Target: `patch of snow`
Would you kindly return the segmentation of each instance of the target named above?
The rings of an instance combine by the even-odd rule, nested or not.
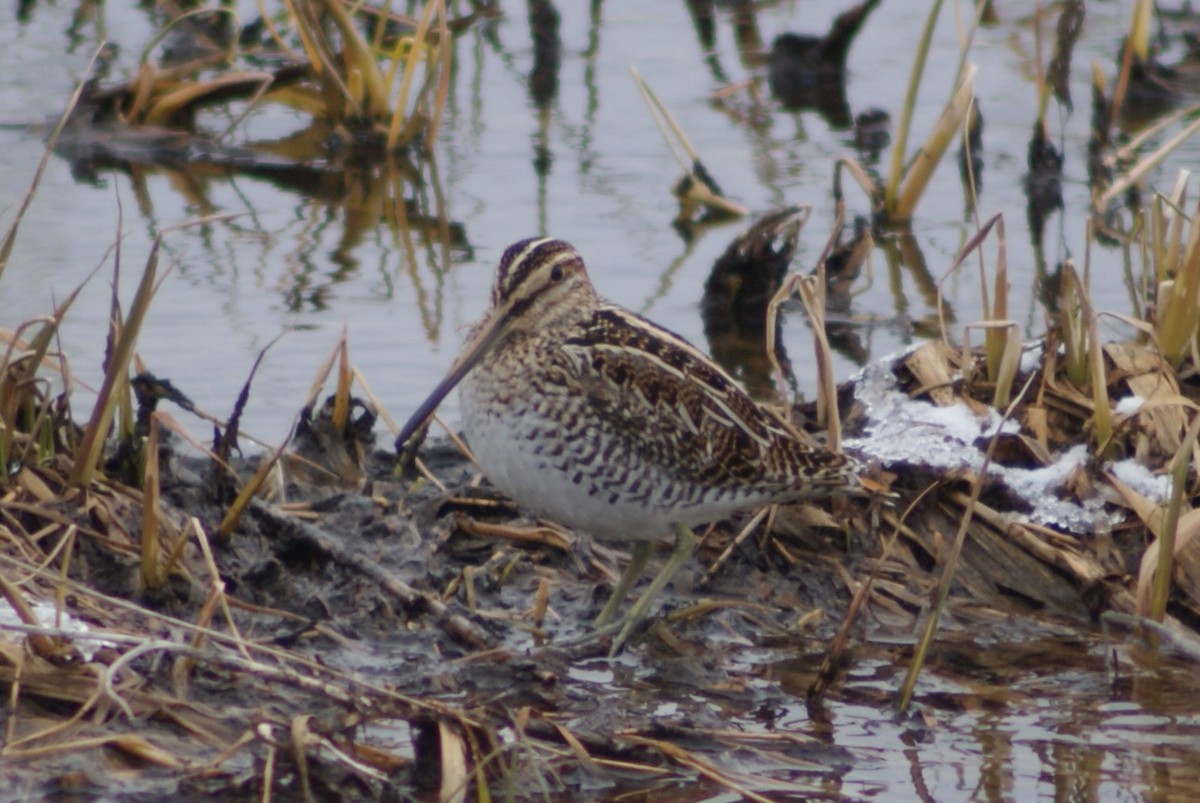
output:
[[[1083,533],[1094,532],[1098,529],[1111,529],[1111,523],[1103,510],[1104,502],[1101,498],[1090,499],[1080,503],[1059,498],[1055,491],[1063,485],[1074,471],[1086,463],[1088,456],[1087,444],[1077,444],[1064,452],[1050,465],[1034,469],[1021,469],[1010,467],[997,467],[997,473],[1002,477],[1009,488],[1033,507],[1030,518],[1042,524],[1054,525],[1072,532]]]
[[[987,417],[979,418],[965,403],[941,407],[922,400],[912,400],[898,388],[891,366],[894,359],[886,359],[863,368],[856,379],[856,397],[866,408],[869,422],[862,437],[847,439],[846,444],[867,456],[889,462],[911,462],[943,469],[968,468],[978,469],[982,464],[983,453],[974,445],[978,439],[989,437],[997,431],[1016,432],[1020,428],[1016,421],[1004,421],[998,412],[989,408]]]
[[[861,371],[856,386],[856,398],[866,406],[869,422],[862,437],[847,439],[846,445],[869,457],[888,462],[911,462],[948,469],[978,467],[981,455],[974,461],[972,451],[962,448],[980,436],[984,429],[981,423],[965,405],[938,407],[927,402],[911,400],[897,388],[889,359],[869,365]]]
[[[1031,373],[1041,367],[1044,350],[1044,341],[1036,341],[1023,347],[1019,364],[1019,373],[1024,374]]]
[[[1166,474],[1156,475],[1152,473],[1144,466],[1131,459],[1127,459],[1109,464],[1107,468],[1117,479],[1138,493],[1154,502],[1163,502],[1167,497],[1169,490],[1169,478]]]
[[[56,607],[54,603],[36,599],[30,606],[41,627],[54,628],[68,634],[85,634],[90,632],[90,626],[63,610],[60,620],[56,623]],[[21,619],[6,600],[0,599],[0,637],[7,637],[11,635],[24,635],[16,631],[6,632],[2,629],[4,625],[24,625]],[[75,646],[85,661],[90,661],[99,647],[112,644],[96,637],[73,640]]]
[[[998,411],[990,410],[986,418],[980,419],[964,403],[942,408],[923,400],[912,400],[899,389],[892,367],[898,357],[890,357],[867,365],[856,378],[856,399],[865,406],[868,422],[861,437],[846,439],[844,446],[869,459],[877,459],[886,464],[906,463],[943,470],[969,469],[977,472],[982,468],[985,450],[976,444],[979,439],[991,437],[998,430],[1014,433],[1020,430],[1016,420],[1004,421]],[[1060,498],[1057,492],[1074,470],[1085,463],[1088,455],[1086,445],[1080,444],[1066,451],[1050,465],[1033,470],[990,464],[989,475],[1003,482],[1031,506],[1030,520],[1081,534],[1110,529],[1112,524],[1099,498],[1080,503]]]
[[[1113,409],[1117,415],[1126,416],[1132,415],[1138,411],[1145,402],[1144,398],[1136,395],[1132,395],[1123,398],[1117,402]]]

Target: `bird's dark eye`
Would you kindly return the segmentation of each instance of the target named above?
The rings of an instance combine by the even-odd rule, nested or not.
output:
[[[563,277],[563,271],[562,267],[557,265],[552,268],[550,276],[553,281],[560,281]]]

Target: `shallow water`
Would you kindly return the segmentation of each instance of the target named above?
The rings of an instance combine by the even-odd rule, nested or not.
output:
[[[1145,649],[1136,639],[1115,634],[1107,639],[1099,629],[998,619],[992,627],[944,632],[917,684],[911,713],[898,718],[892,705],[911,657],[911,638],[876,639],[855,648],[848,667],[821,704],[809,706],[804,700],[824,655],[825,642],[814,640],[810,649],[764,648],[717,637],[707,645],[685,637],[680,654],[641,644],[651,658],[583,659],[569,665],[555,681],[533,686],[495,666],[488,671],[508,679],[493,685],[498,702],[513,699],[547,701],[533,706],[581,738],[605,733],[647,734],[670,742],[768,798],[901,801],[1020,800],[1102,801],[1117,800],[1194,800],[1200,793],[1200,688],[1192,665]],[[563,778],[568,790],[578,783],[599,799],[651,788],[665,791],[654,776],[630,772]],[[385,680],[408,649],[400,643],[384,648],[384,657],[333,656],[336,665]],[[691,782],[667,784],[676,800],[735,799],[697,775]],[[517,657],[553,677],[558,665],[524,642]],[[406,729],[380,723],[379,734],[404,752]],[[488,691],[461,677],[447,703]]]
[[[635,65],[671,110],[728,196],[759,214],[786,203],[814,205],[794,268],[810,270],[833,224],[830,190],[833,159],[853,152],[851,131],[836,130],[814,112],[791,113],[768,104],[764,121],[752,126],[709,105],[711,92],[764,71],[741,63],[727,13],[718,12],[715,50],[705,55],[683,3],[601,4],[593,17],[582,4],[562,4],[559,94],[543,115],[527,89],[532,54],[523,8],[497,23],[495,43],[476,29],[457,40],[458,64],[437,155],[448,217],[463,225],[468,246],[453,250],[451,269],[443,271],[439,250],[418,244],[415,265],[389,227],[344,206],[296,196],[257,179],[184,178],[164,170],[101,174],[93,184],[75,182],[63,160],[52,159],[0,288],[6,326],[47,309],[101,262],[120,228],[126,298],[145,260],[154,231],[204,213],[232,214],[231,219],[169,234],[165,252],[174,272],[159,291],[140,346],[150,369],[170,377],[200,405],[219,414],[227,412],[259,349],[285,331],[262,366],[244,423],[249,432],[280,438],[305,395],[317,365],[347,326],[353,359],[395,417],[405,417],[453,357],[465,328],[484,308],[493,264],[508,242],[545,231],[573,242],[586,257],[599,291],[704,345],[698,305],[710,265],[748,220],[715,227],[686,244],[669,225],[677,210],[668,188],[680,175],[628,72]],[[1027,229],[1022,183],[1027,137],[1033,121],[1032,33],[1013,11],[1000,11],[1004,23],[979,31],[972,51],[985,123],[982,216],[1005,213],[1013,291],[1012,314],[1034,336],[1042,330],[1043,313],[1034,298],[1037,264]],[[96,25],[83,25],[79,41],[69,47],[70,8],[42,6],[27,23],[0,25],[0,105],[6,123],[37,123],[38,131],[2,131],[0,205],[11,217],[41,153],[42,124],[59,113],[97,42]],[[880,250],[875,251],[875,282],[860,280],[853,306],[863,356],[888,354],[914,338],[914,323],[936,319],[931,289],[971,231],[956,166],[951,159],[936,174],[912,229],[926,267],[889,272]],[[1053,215],[1046,226],[1045,262],[1083,258],[1088,65],[1094,58],[1109,64],[1127,12],[1114,4],[1092,4],[1074,60],[1076,112],[1051,130],[1067,152],[1064,193],[1068,218]],[[880,106],[897,117],[920,20],[905,3],[884,3],[871,17],[850,52],[848,99],[853,112]],[[112,260],[86,290],[64,327],[64,344],[80,377],[96,381]],[[914,139],[923,135],[942,108],[959,57],[954,21],[948,12],[939,26],[917,112]],[[808,2],[767,7],[757,17],[763,42],[784,31],[823,32],[842,3]],[[119,48],[117,74],[129,69],[153,28],[140,12],[108,7],[102,13],[108,35]],[[1130,311],[1119,251],[1092,251],[1097,308]],[[803,392],[815,388],[807,325],[798,311],[786,321],[785,341]],[[977,269],[962,270],[944,285],[948,300],[960,323],[979,317]],[[298,126],[289,114],[270,108],[249,117],[249,137],[268,138]],[[1176,165],[1196,163],[1200,145],[1193,141],[1156,175],[1161,186],[1173,181]],[[866,213],[864,197],[851,188],[849,214]],[[855,361],[839,354],[836,375],[847,378]],[[456,399],[451,398],[443,412],[454,423]],[[886,150],[876,166],[886,172]]]
[[[226,415],[259,350],[283,331],[259,372],[243,426],[261,437],[280,439],[301,406],[319,364],[346,328],[353,360],[394,417],[404,419],[450,363],[466,327],[485,306],[492,267],[507,243],[531,234],[552,232],[582,250],[600,292],[705,345],[698,304],[711,263],[749,220],[711,228],[686,243],[669,225],[677,210],[668,188],[680,175],[628,73],[634,65],[671,110],[728,196],[759,214],[784,204],[814,205],[794,268],[809,270],[834,221],[830,192],[833,159],[853,152],[851,135],[811,112],[791,113],[770,105],[762,125],[751,125],[711,106],[710,93],[763,71],[742,63],[727,12],[718,13],[716,48],[705,54],[683,3],[609,2],[595,6],[561,3],[562,64],[557,98],[541,112],[527,90],[532,53],[522,4],[497,24],[495,42],[476,29],[457,39],[458,64],[437,155],[446,207],[467,237],[446,271],[437,250],[419,242],[413,263],[393,230],[345,205],[298,196],[254,178],[186,180],[165,170],[102,174],[92,183],[75,181],[65,160],[51,160],[0,286],[0,325],[11,326],[44,312],[104,262],[66,321],[62,342],[80,379],[94,385],[99,377],[112,269],[107,250],[121,231],[122,296],[129,298],[156,231],[200,214],[227,213],[233,217],[169,234],[163,263],[172,265],[143,330],[139,351],[151,370],[169,378],[203,408]],[[759,667],[777,704],[775,728],[798,730],[850,751],[846,771],[815,775],[828,793],[855,799],[1188,799],[1200,795],[1200,701],[1186,666],[1127,666],[1123,682],[1108,683],[1099,637],[1085,633],[1066,652],[1047,639],[992,647],[1010,661],[990,675],[973,652],[968,672],[928,674],[919,695],[936,728],[893,724],[886,704],[899,679],[895,654],[859,662],[829,710],[829,723],[813,723],[799,698],[804,670],[785,663]],[[1043,312],[1035,294],[1039,260],[1030,239],[1022,186],[1027,138],[1035,116],[1033,35],[1012,4],[999,3],[1002,23],[978,32],[971,55],[985,119],[982,217],[1005,213],[1014,316],[1033,337],[1042,331]],[[98,23],[85,24],[72,40],[70,4],[36,6],[29,21],[0,23],[0,115],[14,126],[0,132],[0,224],[10,222],[42,152],[43,123],[59,113],[99,39]],[[930,290],[973,230],[954,163],[940,168],[912,226],[926,268],[890,271],[877,249],[874,281],[852,303],[864,355],[879,357],[913,341],[918,323],[936,318]],[[1098,59],[1109,75],[1129,4],[1092,3],[1074,61],[1075,114],[1051,124],[1066,153],[1064,206],[1046,225],[1044,263],[1083,258],[1089,64]],[[875,11],[850,52],[848,99],[854,112],[878,105],[897,117],[921,20],[909,3],[889,2]],[[940,112],[960,55],[951,12],[938,27],[914,128],[918,141]],[[844,4],[809,0],[762,8],[757,21],[765,44],[782,31],[822,32]],[[101,6],[106,36],[121,48],[115,72],[125,75],[155,28],[139,11]],[[1093,301],[1100,310],[1131,311],[1120,251],[1092,250]],[[815,387],[807,325],[798,311],[786,320],[785,341],[802,391]],[[945,283],[946,296],[960,323],[979,317],[978,272],[971,267]],[[288,114],[269,108],[249,118],[250,137],[275,137],[297,125]],[[1192,141],[1153,176],[1159,188],[1169,188],[1178,167],[1200,160],[1200,142]],[[858,366],[855,359],[839,353],[834,368],[842,380]],[[850,213],[868,211],[862,195],[849,190]],[[744,712],[725,713],[738,726],[752,727]],[[452,425],[457,419],[453,396],[443,412]],[[91,403],[82,387],[76,410]]]
[[[1200,793],[1200,776],[1196,764],[1200,727],[1194,704],[1196,690],[1184,665],[1137,665],[1119,645],[1107,645],[1120,654],[1116,676],[1107,675],[1104,661],[1105,643],[1099,635],[1066,638],[1043,634],[1020,642],[954,643],[953,637],[945,639],[933,664],[917,686],[918,713],[900,723],[879,708],[901,681],[906,660],[895,655],[858,661],[838,694],[844,701],[829,707],[828,740],[850,750],[856,759],[841,780],[840,791],[848,796],[898,800],[1036,800],[1190,799]],[[816,729],[802,706],[789,711],[778,723]]]

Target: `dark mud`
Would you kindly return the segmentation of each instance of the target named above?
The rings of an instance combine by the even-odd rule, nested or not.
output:
[[[185,552],[186,572],[153,597],[136,593],[137,559],[98,539],[83,539],[86,575],[73,588],[74,611],[115,640],[90,658],[50,661],[6,649],[0,668],[6,688],[20,675],[18,702],[6,718],[16,743],[3,767],[4,786],[28,797],[58,794],[138,799],[148,794],[257,800],[269,784],[275,795],[344,800],[455,796],[464,787],[568,799],[637,798],[703,799],[724,790],[769,798],[860,797],[912,783],[893,778],[892,756],[908,750],[930,789],[948,792],[944,775],[1019,745],[1063,742],[1063,732],[1087,721],[1100,733],[1134,733],[1139,741],[1099,747],[1070,741],[1072,761],[1115,749],[1119,767],[1136,766],[1147,749],[1170,767],[1185,765],[1200,739],[1193,707],[1185,704],[1189,665],[1170,650],[1147,652],[1118,625],[1105,637],[1094,614],[1123,606],[1125,557],[1111,556],[1109,580],[1091,584],[996,530],[985,509],[969,540],[935,650],[918,687],[916,714],[896,721],[891,706],[962,504],[953,478],[908,520],[902,540],[886,545],[897,514],[935,479],[910,468],[895,475],[893,507],[841,500],[834,509],[780,508],[766,529],[748,516],[715,525],[650,619],[616,658],[606,657],[606,643],[559,646],[587,631],[626,559],[625,544],[602,543],[529,519],[490,489],[455,446],[436,440],[419,453],[430,479],[396,474],[392,453],[371,452],[360,484],[346,487],[289,482],[285,498],[255,503],[229,542],[212,548],[236,632],[220,613],[198,643],[192,625],[213,605],[214,582],[199,549]],[[213,533],[226,509],[213,502],[206,463],[170,456],[162,484],[168,512],[198,516]],[[831,642],[866,577],[874,577],[866,608],[851,629],[851,648],[826,667]],[[1153,784],[1099,763],[1088,783],[1195,789],[1169,772]],[[1017,766],[1010,775],[979,781],[1002,792],[1025,782]],[[981,743],[974,733],[992,719],[1008,737]],[[1042,763],[1054,778],[1077,772],[1066,758]],[[1013,500],[998,486],[984,496],[994,505]],[[829,692],[819,700],[811,692],[821,674]]]
[[[136,735],[164,747],[184,772],[151,771],[134,759],[125,792],[256,795],[271,742],[261,731],[294,725],[293,716],[313,717],[308,728],[347,748],[372,743],[380,728],[399,729],[404,743],[386,780],[352,772],[318,751],[308,757],[307,782],[323,792],[318,797],[353,799],[416,793],[440,785],[438,722],[455,722],[478,739],[504,741],[499,735],[524,713],[524,737],[568,746],[572,740],[596,758],[632,761],[624,776],[557,758],[574,766],[551,784],[560,790],[641,787],[693,777],[684,766],[665,769],[660,741],[688,752],[716,750],[732,716],[750,716],[767,698],[742,674],[762,659],[761,649],[818,650],[833,621],[814,613],[842,611],[848,546],[861,555],[868,544],[849,545],[837,527],[803,526],[804,535],[782,535],[765,551],[754,538],[737,548],[710,583],[700,590],[699,566],[710,566],[735,533],[734,523],[717,526],[705,540],[700,559],[665,595],[660,614],[622,656],[610,662],[603,642],[568,650],[554,644],[586,632],[626,556],[619,545],[597,544],[521,517],[508,502],[480,486],[471,465],[449,444],[435,444],[421,453],[426,467],[450,490],[395,476],[393,454],[374,453],[361,491],[289,486],[287,504],[256,503],[228,545],[214,545],[214,556],[238,632],[248,642],[271,651],[254,656],[282,674],[230,662],[237,654],[228,640],[198,654],[186,693],[180,692],[179,664],[149,647],[117,676],[135,673],[139,695],[127,703],[134,719],[110,710],[100,729]],[[137,561],[98,542],[85,549],[86,581],[103,594],[139,599],[140,605],[113,610],[93,626],[143,639],[169,639],[182,622],[196,621],[209,595],[206,570],[198,550],[186,556],[193,580],[176,579],[154,596],[136,594]],[[40,795],[76,782],[81,792],[108,784],[112,747],[82,752],[67,748],[58,758],[21,761],[18,757],[4,772],[12,788]],[[170,509],[201,517],[214,532],[224,509],[214,504],[205,478],[208,467],[193,460],[175,460],[162,488]],[[81,700],[59,699],[36,684],[25,686],[18,718],[19,734],[54,712],[65,717]],[[847,764],[849,755],[836,747],[791,745],[784,752],[818,774],[836,773]],[[41,667],[47,678],[67,672],[81,688],[122,645],[90,662]],[[208,737],[188,740],[169,710],[184,706],[186,727]],[[779,533],[800,532],[793,514],[787,511],[776,520]],[[276,789],[282,793],[301,782],[279,766]],[[257,734],[234,758],[219,759],[239,738]],[[540,766],[513,759],[512,772],[544,774]],[[548,606],[536,614],[539,587],[548,589]],[[507,538],[467,534],[490,527]],[[554,546],[512,540],[531,536]]]

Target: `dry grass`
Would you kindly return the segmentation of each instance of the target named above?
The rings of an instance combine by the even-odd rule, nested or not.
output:
[[[442,588],[420,588],[326,526],[321,509],[263,502],[279,468],[360,491],[365,504],[416,531],[408,493],[399,501],[369,490],[381,479],[363,470],[376,407],[353,399],[352,385],[371,393],[353,367],[345,333],[322,364],[295,428],[318,432],[322,459],[281,445],[246,479],[229,468],[249,379],[212,452],[212,486],[228,484],[202,512],[178,506],[165,491],[167,440],[196,439],[173,417],[134,397],[138,334],[166,271],[158,263],[159,237],[127,310],[113,293],[104,380],[90,409],[79,408],[67,359],[55,351],[57,330],[76,296],[5,334],[0,380],[0,589],[21,623],[1,626],[25,640],[0,639],[0,677],[9,711],[0,758],[18,768],[72,756],[117,757],[140,773],[167,772],[209,791],[318,798],[340,781],[382,795],[397,773],[424,765],[438,771],[426,790],[448,800],[538,788],[549,797],[566,771],[618,776],[648,786],[703,778],[715,787],[753,799],[821,793],[819,788],[769,775],[746,776],[648,728],[593,733],[571,728],[535,695],[563,678],[548,664],[526,667],[528,703],[509,709],[489,692],[454,705],[334,667],[304,640],[338,644],[349,654],[362,645],[325,620],[251,601],[253,589],[230,589],[233,564],[252,539],[286,541],[296,562],[367,584],[401,611],[387,626],[436,650],[452,644],[463,652],[439,680],[451,688],[461,667],[511,662],[497,627],[542,639],[555,615],[544,565],[526,609],[488,607],[485,585],[501,585],[528,556],[495,546],[479,566],[459,559]],[[914,397],[941,406],[992,407],[1020,425],[1021,459],[1044,462],[1071,444],[1087,442],[1092,457],[1070,488],[1081,499],[1105,489],[1129,518],[1122,552],[1096,533],[1091,540],[1011,517],[988,470],[1010,444],[992,436],[978,471],[898,477],[877,472],[898,499],[895,507],[860,507],[810,526],[849,530],[871,557],[829,560],[854,594],[812,699],[827,692],[856,618],[865,608],[926,625],[899,698],[905,707],[956,585],[962,600],[1005,612],[1017,587],[1036,610],[1084,616],[1084,600],[1121,617],[1150,616],[1183,644],[1192,644],[1200,610],[1200,519],[1193,507],[1199,417],[1195,396],[1200,308],[1200,227],[1188,210],[1186,173],[1168,195],[1151,197],[1126,237],[1145,269],[1147,319],[1134,322],[1142,343],[1106,343],[1088,291],[1088,269],[1065,265],[1058,315],[1049,320],[1042,360],[1035,370],[1021,369],[1019,330],[1008,313],[1008,269],[1002,218],[982,225],[945,274],[978,256],[981,318],[918,348],[892,366]],[[139,123],[163,123],[229,98],[303,104],[332,127],[371,132],[374,146],[388,152],[433,141],[445,101],[453,24],[442,2],[427,3],[410,36],[385,44],[380,28],[369,38],[341,4],[296,2],[271,38],[285,52],[294,44],[308,57],[302,78],[280,87],[280,75],[234,70],[218,78],[196,78],[213,64],[237,62],[228,48],[185,68],[157,69],[147,60],[122,97],[123,111]],[[448,487],[454,514],[415,540],[445,545],[453,534],[571,557],[576,542],[556,529],[477,521],[462,511],[495,516],[504,504],[470,495],[463,481]],[[903,170],[903,136],[886,194],[871,188],[890,221],[906,220],[970,105],[972,72],[965,67],[952,101],[918,161]],[[799,292],[813,327],[820,381],[816,420],[836,449],[844,427],[825,329],[825,263],[839,232],[833,231],[812,276],[792,275],[771,307]],[[711,544],[728,537],[705,584],[758,532],[766,555],[799,566],[808,560],[783,534],[800,514],[771,511],[756,514],[734,535],[712,532]],[[736,733],[696,727],[685,735],[733,752],[752,749],[781,767],[807,771],[790,751],[794,735]],[[1150,501],[1117,479],[1108,460],[1125,456],[1172,480],[1168,500]],[[750,618],[772,609],[772,590],[758,599],[701,603],[674,618],[688,623],[737,606]],[[412,757],[376,741],[367,726],[399,722],[418,732]],[[1146,176],[1166,153],[1160,149],[1096,195],[1100,207]],[[0,246],[0,276],[11,253],[36,180]],[[1136,411],[1118,416],[1115,406],[1131,395],[1145,400]],[[66,615],[92,623],[87,636],[64,626]],[[874,245],[868,235],[851,258],[866,261]],[[983,246],[995,232],[996,254],[990,272]],[[337,386],[324,408],[317,403],[331,375]],[[983,349],[971,348],[967,332],[984,330]],[[452,602],[461,589],[472,617]],[[788,612],[807,623],[814,611]],[[346,46],[331,47],[332,29]]]

